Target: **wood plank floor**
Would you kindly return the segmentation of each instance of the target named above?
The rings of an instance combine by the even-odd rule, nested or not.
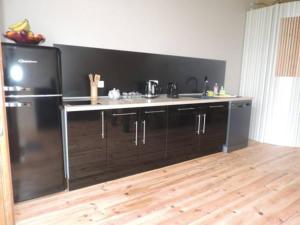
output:
[[[71,225],[86,224],[90,225],[101,224],[199,224],[203,225],[222,224],[236,225],[253,224],[253,225],[266,224],[300,225],[300,149],[253,143],[248,148],[229,154],[220,153],[140,174],[112,181],[71,192],[65,192],[15,205],[17,225]]]

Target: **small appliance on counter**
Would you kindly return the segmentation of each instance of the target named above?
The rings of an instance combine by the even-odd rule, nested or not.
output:
[[[172,98],[177,98],[179,97],[179,93],[178,84],[175,82],[169,82],[167,88],[167,97]]]
[[[158,80],[151,80],[147,81],[145,89],[145,93],[144,97],[147,98],[154,98],[160,96],[158,95],[159,89],[159,84]]]

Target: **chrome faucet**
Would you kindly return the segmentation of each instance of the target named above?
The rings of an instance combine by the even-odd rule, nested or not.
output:
[[[207,96],[207,92],[209,88],[208,83],[208,78],[209,77],[205,76],[204,81],[204,86],[203,95],[206,96]]]

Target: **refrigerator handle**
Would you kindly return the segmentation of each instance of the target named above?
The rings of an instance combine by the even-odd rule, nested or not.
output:
[[[19,92],[20,91],[31,91],[31,88],[27,88],[19,86],[4,86],[4,91],[15,91]]]
[[[16,108],[27,107],[31,107],[31,103],[27,103],[15,102],[6,102],[5,105],[7,108]]]

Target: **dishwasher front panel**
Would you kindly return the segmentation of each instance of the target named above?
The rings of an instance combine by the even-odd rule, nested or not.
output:
[[[229,112],[228,125],[227,132],[226,145],[224,146],[224,150],[225,152],[229,152],[243,148],[248,146],[248,142],[250,125],[251,110],[252,106],[252,102],[251,100],[249,101],[243,101],[231,102],[229,108]]]

